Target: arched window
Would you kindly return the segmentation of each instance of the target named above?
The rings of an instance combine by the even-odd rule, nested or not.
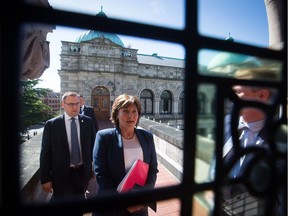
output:
[[[153,114],[153,95],[151,91],[147,89],[145,89],[141,92],[140,96],[140,100],[142,109],[142,114]]]
[[[171,114],[172,112],[172,96],[170,92],[166,90],[164,90],[161,95],[160,100],[160,114]]]
[[[178,107],[178,113],[180,114],[184,114],[184,98],[185,100],[184,95],[184,91],[180,93]]]

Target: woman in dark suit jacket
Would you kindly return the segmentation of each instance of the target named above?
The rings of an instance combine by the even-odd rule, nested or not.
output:
[[[111,117],[110,119],[115,126],[115,128],[104,129],[99,131],[96,136],[93,154],[93,162],[96,179],[99,185],[98,194],[103,194],[108,192],[113,193],[117,193],[117,187],[135,160],[139,159],[144,161],[149,165],[149,169],[147,179],[145,185],[140,189],[150,188],[154,188],[156,181],[158,170],[158,166],[156,153],[153,136],[149,131],[137,128],[141,113],[141,106],[137,97],[124,94],[117,97],[113,104],[112,109]],[[103,214],[92,213],[94,215],[118,215],[116,216],[131,215],[136,216],[148,215],[148,209],[146,205],[138,205],[136,206],[131,206],[125,209],[119,211],[117,210]],[[152,208],[156,211],[156,205]]]

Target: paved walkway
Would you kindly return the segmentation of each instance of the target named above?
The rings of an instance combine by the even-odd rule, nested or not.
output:
[[[161,201],[157,202],[157,212],[154,212],[153,210],[149,208],[149,216],[179,216],[180,214],[180,202],[176,199],[172,199],[174,200],[169,200]],[[178,179],[171,174],[161,163],[158,167],[159,171],[155,187],[162,187],[174,185],[179,183]],[[87,197],[94,196],[96,192],[98,187],[96,181],[91,181],[88,190]],[[93,215],[90,213],[86,213],[88,214],[84,214],[84,216],[89,216]]]
[[[180,214],[180,201],[177,199],[171,199],[173,200],[169,200],[161,201],[157,202],[157,212],[155,212],[151,209],[149,207],[149,216],[179,216]],[[157,176],[156,186],[154,187],[162,187],[174,185],[179,183],[178,179],[174,176],[161,164],[158,165],[159,172]]]

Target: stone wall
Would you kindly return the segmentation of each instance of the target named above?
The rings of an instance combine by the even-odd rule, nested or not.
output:
[[[140,118],[139,126],[152,132],[154,136],[154,141],[155,143],[158,161],[162,164],[176,177],[181,181],[183,170],[183,141],[184,131],[170,126],[166,124],[159,123],[159,122],[144,118]],[[214,142],[210,139],[206,138],[202,136],[197,136],[196,143],[190,145],[196,145],[196,157],[195,161],[196,167],[195,168],[196,175],[195,177],[197,182],[205,181],[207,178],[210,164],[215,147]]]
[[[39,162],[40,155],[42,136],[42,131],[35,136],[34,136],[19,146],[20,162],[20,188],[22,200],[25,202],[31,202],[29,201],[38,202],[44,202],[50,199],[51,195],[52,194],[43,192],[41,186],[40,181]]]

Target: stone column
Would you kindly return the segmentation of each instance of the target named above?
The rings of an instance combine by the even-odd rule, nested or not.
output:
[[[179,97],[175,97],[174,99],[173,106],[173,116],[178,117],[178,109],[179,105],[178,107],[179,101]]]
[[[269,47],[273,49],[282,49],[284,46],[284,26],[283,5],[283,0],[264,0],[266,8],[268,22],[269,34]]]
[[[160,98],[155,98],[154,107],[154,114],[155,116],[159,116],[159,108]]]

